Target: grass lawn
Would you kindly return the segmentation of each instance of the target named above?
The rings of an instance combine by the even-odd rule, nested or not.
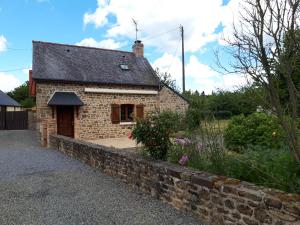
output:
[[[207,131],[210,133],[219,133],[223,134],[228,125],[229,120],[214,120],[210,121],[203,121],[200,127],[200,129]]]

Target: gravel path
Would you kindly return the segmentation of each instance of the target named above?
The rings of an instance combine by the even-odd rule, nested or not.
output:
[[[7,225],[104,225],[193,225],[201,223],[188,214],[182,213],[159,201],[148,196],[133,190],[127,185],[115,178],[110,177],[83,164],[67,157],[55,150],[46,150],[38,147],[34,132],[30,131],[0,131],[0,225]]]

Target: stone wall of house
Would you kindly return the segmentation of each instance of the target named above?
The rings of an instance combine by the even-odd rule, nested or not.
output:
[[[37,124],[37,117],[36,112],[32,111],[28,111],[28,129],[31,130],[36,130],[38,125]]]
[[[161,90],[160,89],[159,98],[160,110],[162,111],[169,110],[176,111],[180,113],[185,113],[188,108],[189,105],[187,101],[173,91],[167,87],[163,86]]]
[[[126,94],[112,94],[90,93],[85,93],[83,88],[100,88],[141,89],[133,86],[109,86],[78,84],[50,83],[37,82],[37,89],[36,103],[37,107],[37,118],[40,123],[40,129],[39,127],[41,142],[45,147],[48,143],[48,138],[50,134],[57,134],[56,110],[55,107],[53,109],[47,105],[49,100],[55,91],[74,91],[81,99],[84,103],[84,106],[79,107],[78,114],[74,109],[74,124],[75,138],[89,140],[105,138],[112,138],[116,137],[127,136],[131,130],[133,125],[128,125],[112,124],[111,119],[111,104],[143,104],[145,113],[155,110],[158,106],[158,95]]]
[[[256,186],[252,184],[229,178],[213,175],[160,161],[152,161],[144,159],[136,154],[124,151],[120,151],[97,145],[53,134],[50,138],[50,146],[68,155],[102,171],[110,175],[118,177],[127,183],[151,195],[168,203],[177,209],[193,213],[199,219],[212,225],[300,225],[300,195],[288,194],[280,191]]]

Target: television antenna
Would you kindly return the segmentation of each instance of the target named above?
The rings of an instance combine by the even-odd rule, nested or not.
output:
[[[139,31],[138,26],[138,22],[134,19],[132,18],[133,23],[135,27],[136,35],[136,39],[137,41],[138,31]]]

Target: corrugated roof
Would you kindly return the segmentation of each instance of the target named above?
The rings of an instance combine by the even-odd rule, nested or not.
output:
[[[9,96],[0,90],[0,106],[7,106],[20,107],[21,105]]]
[[[33,41],[33,78],[36,80],[50,80],[59,81],[110,84],[135,85],[144,86],[159,86],[159,80],[149,62],[143,57],[137,57],[131,52],[120,51],[70,45]],[[125,63],[128,66],[128,70],[121,69],[120,65]]]

